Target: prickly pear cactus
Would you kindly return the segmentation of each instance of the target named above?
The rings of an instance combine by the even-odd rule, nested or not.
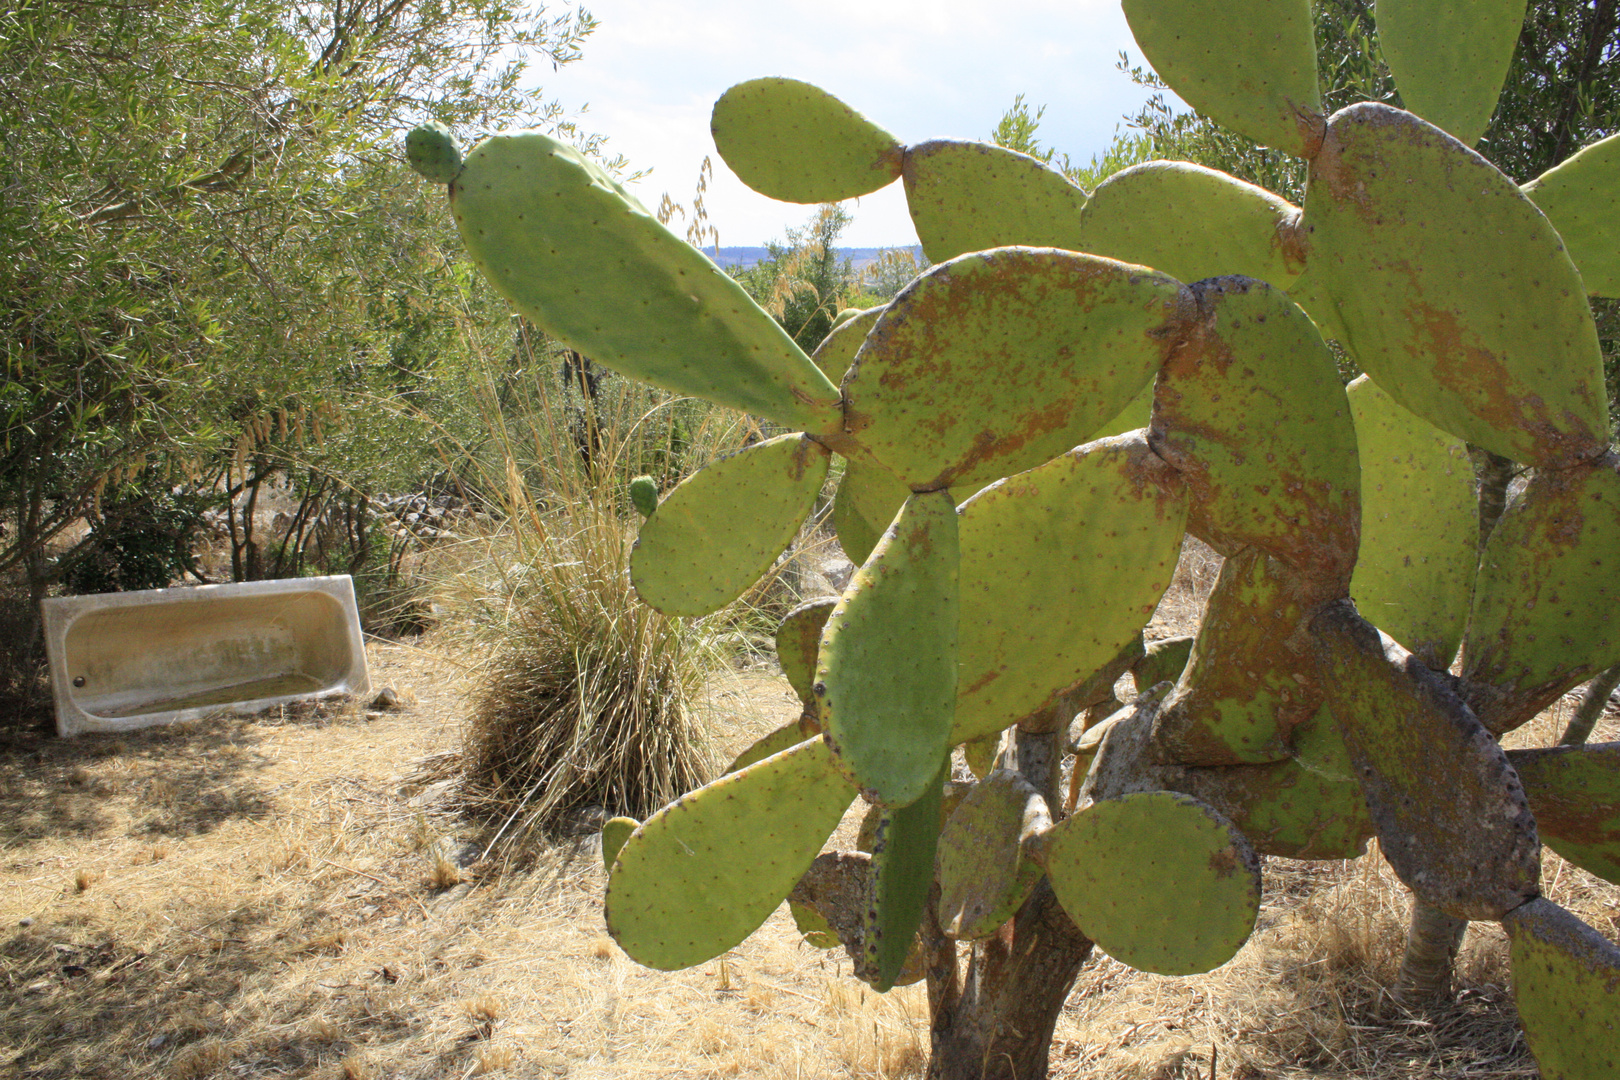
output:
[[[1159,162],[1122,171],[1089,195],[1031,157],[961,140],[906,144],[827,93],[791,79],[760,79],[729,90],[714,110],[718,150],[747,185],[790,202],[856,197],[900,179],[932,267],[883,308],[846,314],[814,357],[806,357],[703,256],[660,228],[613,180],[572,149],[533,132],[492,137],[462,159],[442,128],[412,133],[408,155],[426,177],[444,184],[473,260],[527,316],[557,338],[630,375],[762,415],[783,433],[702,471],[668,494],[632,490],[644,522],[630,572],[644,601],[672,615],[712,612],[765,572],[802,524],[834,462],[843,463],[832,521],[859,569],[843,596],[791,612],[776,643],[805,715],[747,749],[726,774],[641,823],[610,822],[607,924],[629,955],[655,968],[692,966],[734,947],[785,899],[816,945],[843,943],[859,976],[880,988],[928,977],[936,1054],[989,1062],[984,1075],[1041,1076],[1056,1008],[1094,940],[1124,962],[1167,973],[1202,971],[1230,959],[1254,927],[1261,857],[1354,858],[1372,835],[1418,899],[1457,918],[1500,921],[1507,929],[1528,1042],[1549,1078],[1612,1077],[1620,983],[1614,945],[1539,894],[1540,842],[1611,879],[1620,865],[1620,800],[1613,745],[1504,753],[1495,739],[1583,679],[1620,661],[1620,479],[1587,294],[1612,291],[1620,242],[1620,157],[1611,139],[1520,189],[1470,149],[1491,111],[1523,0],[1379,0],[1386,52],[1412,114],[1378,103],[1321,114],[1309,4],[1301,0],[1125,0],[1140,46],[1172,89],[1223,124],[1307,161],[1310,181],[1303,207],[1199,166]],[[1186,533],[1227,557],[1198,634],[1171,643],[1142,640]],[[1475,558],[1464,440],[1536,468],[1530,487]],[[870,804],[858,852],[821,851],[856,796]],[[1345,390],[1323,336],[1334,338],[1368,375]],[[1120,703],[1113,687],[1128,670],[1138,693]],[[959,978],[960,948],[970,949],[971,996]]]

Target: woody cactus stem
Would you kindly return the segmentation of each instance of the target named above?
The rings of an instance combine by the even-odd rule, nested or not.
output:
[[[1454,962],[1468,925],[1468,921],[1449,915],[1413,894],[1413,904],[1406,946],[1394,994],[1395,1001],[1408,1008],[1419,1008],[1448,997],[1451,990]]]

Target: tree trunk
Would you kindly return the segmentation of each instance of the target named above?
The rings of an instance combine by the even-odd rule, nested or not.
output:
[[[1406,1007],[1417,1007],[1447,998],[1450,994],[1454,961],[1468,924],[1467,920],[1453,917],[1426,903],[1414,894],[1411,920],[1403,959],[1394,994],[1396,1001]]]
[[[1569,722],[1560,741],[1560,745],[1582,745],[1588,740],[1597,721],[1601,716],[1611,696],[1620,684],[1620,665],[1616,665],[1602,673],[1590,683],[1576,712]]]

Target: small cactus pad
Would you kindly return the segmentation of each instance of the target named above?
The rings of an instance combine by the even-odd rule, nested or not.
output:
[[[605,894],[608,931],[636,962],[662,970],[676,970],[709,960],[741,942],[774,911],[811,863],[853,799],[854,791],[832,766],[826,745],[819,738],[765,759],[737,773],[724,776],[668,805],[649,818],[621,848]]]
[[[846,556],[857,566],[865,562],[881,537],[884,526],[875,526],[868,522],[856,503],[860,493],[861,482],[854,462],[846,462],[846,471],[840,480],[834,500],[832,518],[835,534]]]
[[[1141,437],[1127,436],[1089,444],[989,487],[962,506],[960,531],[962,582],[958,693],[953,743],[989,735],[1045,707],[1055,695],[1108,663],[1145,625],[1174,572],[1185,524],[1186,498],[1174,473],[1163,466]]]
[[[1002,733],[997,732],[962,743],[964,762],[974,777],[981,780],[993,770],[1002,748],[1003,740]]]
[[[1562,238],[1590,294],[1607,297],[1620,297],[1620,199],[1615,196],[1620,187],[1620,133],[1592,144],[1523,187],[1524,193],[1545,213]]]
[[[866,336],[885,309],[880,306],[856,313],[835,326],[810,357],[828,379],[836,384],[841,382]]]
[[[1472,598],[1477,556],[1478,525],[1473,467],[1464,443],[1432,426],[1394,401],[1365,375],[1346,387],[1356,427],[1361,467],[1361,543],[1350,591],[1360,613],[1434,670],[1447,671],[1460,645]]]
[[[941,803],[949,759],[938,769],[922,795],[905,807],[881,809],[873,839],[871,893],[865,914],[863,940],[865,952],[863,976],[881,993],[894,987],[913,948],[932,884],[937,844],[941,828]]]
[[[1219,275],[1241,274],[1286,289],[1303,271],[1303,257],[1289,242],[1300,211],[1277,195],[1218,171],[1187,162],[1153,161],[1129,167],[1110,176],[1096,189],[1081,215],[1081,250],[1126,262],[1150,266],[1188,283]]]
[[[1050,814],[1040,794],[1015,773],[1005,769],[992,772],[973,790],[951,816],[939,838],[937,874],[941,892],[938,904],[938,919],[947,938],[971,940],[989,936],[1012,917],[1043,873],[1040,867],[1022,853],[1021,839],[1042,825],[1050,826]]]
[[[436,121],[430,121],[415,128],[406,136],[406,157],[412,168],[426,179],[435,182],[448,184],[454,181],[462,166],[462,158],[448,127]]]
[[[830,615],[821,642],[815,688],[822,722],[841,769],[855,781],[870,801],[901,808],[924,795],[933,784],[949,744],[957,679],[958,571],[957,513],[947,492],[913,494]]]
[[[1149,382],[1112,420],[1108,421],[1091,437],[1092,441],[1122,435],[1148,427],[1151,419],[1151,411],[1154,393],[1154,383]]]
[[[1319,267],[1348,337],[1341,341],[1368,374],[1397,401],[1444,431],[1516,461],[1562,467],[1603,451],[1609,429],[1598,339],[1583,284],[1553,227],[1512,181],[1460,142],[1411,114],[1377,103],[1361,103],[1334,114],[1323,150],[1311,163],[1303,220],[1313,271]]]
[[[1492,731],[1500,733],[1524,723],[1575,685],[1620,661],[1620,457],[1610,454],[1595,462],[1566,470],[1539,470],[1494,528],[1483,552],[1465,647],[1465,677],[1499,687],[1503,693],[1480,717]]]
[[[812,508],[829,466],[830,455],[826,448],[800,434],[787,434],[764,441],[706,466],[677,486],[643,525],[630,561],[631,579],[643,601],[667,615],[701,616],[712,612],[735,599],[769,569],[794,536]]]
[[[1507,751],[1507,756],[1524,786],[1542,841],[1565,859],[1614,884],[1620,884],[1620,743],[1563,746]]]
[[[877,191],[900,176],[903,148],[895,137],[820,88],[791,78],[759,78],[734,85],[717,100],[711,116],[711,132],[721,157],[745,185],[775,200],[804,204],[838,202]]]
[[[1258,142],[1307,159],[1315,153],[1322,125],[1311,5],[1308,0],[1124,0],[1123,9],[1137,43],[1152,66],[1176,94],[1200,112]]]
[[[1514,998],[1526,1039],[1545,1080],[1609,1080],[1620,1075],[1620,949],[1577,917],[1552,901],[1537,897],[1509,914],[1501,921],[1511,940],[1510,955]]]
[[[1540,844],[1522,786],[1499,745],[1444,681],[1359,617],[1348,600],[1326,605],[1310,626],[1319,641],[1328,706],[1339,728],[1378,831],[1382,852],[1403,882],[1425,902],[1457,918],[1493,921],[1539,892]]]
[[[815,948],[826,950],[835,948],[841,943],[839,937],[825,918],[814,907],[789,900],[789,909],[795,923],[805,942]]]
[[[1185,669],[1195,640],[1195,635],[1185,635],[1160,640],[1145,644],[1143,655],[1132,664],[1131,671],[1137,692],[1141,693],[1164,681],[1177,682]]]
[[[1168,348],[1159,331],[1192,315],[1191,294],[1175,280],[1141,268],[1072,252],[1015,247],[965,255],[932,268],[895,298],[871,332],[845,381],[846,429],[913,490],[984,483],[1034,466],[1082,442],[1114,416],[1152,379]]]
[[[1094,803],[1055,826],[1045,852],[1045,868],[1061,905],[1081,931],[1112,957],[1139,970],[1168,975],[1191,975],[1211,970],[1229,961],[1249,938],[1258,912],[1261,887],[1259,859],[1245,839],[1225,818],[1199,800],[1177,793],[1152,790]]]
[[[726,767],[722,775],[736,773],[761,760],[796,746],[812,737],[805,733],[797,719],[764,735],[751,744]]]
[[[603,824],[601,831],[601,852],[604,868],[610,871],[617,856],[624,844],[641,823],[630,817],[618,816],[610,819]]]
[[[829,430],[838,424],[838,390],[734,280],[659,222],[603,170],[568,145],[535,131],[486,138],[471,152],[450,190],[453,216],[472,261],[499,292],[550,336],[613,369],[677,393],[694,395],[771,419],[794,430]]]
[[[658,507],[658,493],[656,483],[651,476],[643,475],[634,478],[629,485],[629,494],[633,506],[643,518],[651,517]]]
[[[1087,194],[1055,170],[1025,154],[978,142],[939,140],[912,146],[905,152],[904,177],[908,207],[925,255],[935,264],[966,253],[1014,245],[1080,250],[1080,216]]]
[[[1204,611],[1196,639],[1175,691],[1154,721],[1153,740],[1155,759],[1167,764],[1202,765],[1260,764],[1288,759],[1291,729],[1314,716],[1323,701],[1313,653],[1299,627],[1309,608],[1301,600],[1297,574],[1259,549],[1245,548],[1226,558]]]
[[[784,617],[775,634],[775,646],[779,664],[790,685],[806,707],[812,707],[815,700],[813,687],[821,636],[828,618],[837,601],[835,597],[818,597],[797,606]]]
[[[1345,595],[1357,550],[1360,473],[1353,420],[1336,364],[1309,317],[1283,293],[1253,278],[1210,278],[1193,285],[1205,323],[1173,353],[1156,381],[1153,418],[1154,448],[1187,476],[1191,501],[1188,531],[1226,554],[1252,544],[1301,571],[1331,599]]]
[[[1178,785],[1222,813],[1246,836],[1259,854],[1298,859],[1350,859],[1363,855],[1374,828],[1366,803],[1333,718],[1324,710],[1292,732],[1298,758],[1278,763],[1185,769]]]
[[[1438,4],[1424,0],[1375,0],[1375,19],[1380,50],[1393,76],[1405,107],[1471,147],[1483,134],[1496,107],[1525,16],[1526,0],[1465,0]]]

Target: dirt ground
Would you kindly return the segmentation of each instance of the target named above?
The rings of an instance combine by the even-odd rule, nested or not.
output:
[[[651,972],[629,961],[603,932],[603,874],[594,834],[564,837],[529,870],[484,861],[477,824],[458,817],[445,764],[458,745],[463,691],[456,657],[430,637],[412,644],[370,643],[373,683],[399,688],[408,703],[396,711],[369,711],[357,703],[199,722],[119,736],[23,740],[0,750],[0,1077],[241,1078],[642,1077],[895,1078],[919,1075],[927,1054],[926,1009],[919,986],[877,996],[850,977],[846,958],[804,945],[783,910],[726,957],[682,973]],[[1217,1078],[1304,1077],[1504,1078],[1537,1076],[1515,1027],[1501,933],[1492,925],[1469,930],[1456,1003],[1424,1016],[1400,1011],[1387,997],[1404,930],[1406,895],[1375,853],[1348,865],[1270,861],[1260,926],[1237,960],[1206,976],[1180,980],[1141,975],[1101,955],[1087,966],[1057,1028],[1055,1077]],[[790,690],[774,669],[731,671],[712,685],[707,706],[724,750],[734,750],[797,714]],[[1547,853],[1546,890],[1612,937],[1620,936],[1620,893]],[[1519,737],[1532,744],[1556,739],[1557,711]],[[1594,739],[1620,739],[1620,721],[1611,715]]]

